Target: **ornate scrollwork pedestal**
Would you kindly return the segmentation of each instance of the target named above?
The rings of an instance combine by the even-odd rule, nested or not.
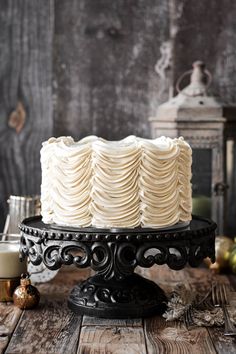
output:
[[[34,217],[26,219],[20,224],[21,236],[21,258],[28,256],[33,265],[39,265],[42,261],[50,270],[55,270],[64,265],[74,265],[80,268],[90,267],[98,273],[74,287],[68,299],[68,306],[75,312],[92,316],[108,318],[127,318],[144,317],[164,312],[165,308],[166,297],[162,289],[153,282],[133,272],[137,266],[148,268],[155,264],[159,265],[166,264],[172,269],[177,270],[184,268],[187,263],[193,267],[198,266],[204,258],[209,257],[214,263],[215,257],[215,234],[216,224],[209,220],[194,216],[188,227],[165,230],[143,229],[139,228],[133,229],[66,228],[47,225],[42,222],[40,217]]]

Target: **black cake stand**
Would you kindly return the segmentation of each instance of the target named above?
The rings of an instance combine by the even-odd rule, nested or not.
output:
[[[167,230],[149,229],[145,228],[123,229],[75,228],[57,226],[44,224],[39,216],[25,219],[20,225],[21,235],[21,258],[28,256],[33,265],[38,265],[43,262],[48,269],[53,270],[59,269],[63,265],[74,265],[80,268],[91,267],[97,274],[80,283],[74,287],[68,299],[68,305],[71,310],[83,315],[107,318],[130,318],[145,317],[162,313],[166,306],[166,297],[162,289],[155,283],[133,272],[137,266],[148,268],[155,264],[160,265],[167,264],[172,270],[179,270],[185,267],[187,263],[193,267],[197,267],[205,257],[210,257],[213,263],[215,259],[215,234],[216,224],[212,221],[195,216],[187,227],[178,227]]]

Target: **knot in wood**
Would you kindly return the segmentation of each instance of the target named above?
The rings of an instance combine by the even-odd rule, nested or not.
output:
[[[8,122],[8,126],[11,128],[15,129],[16,133],[19,134],[23,127],[25,123],[26,115],[26,113],[23,105],[22,102],[19,101],[15,110],[12,111],[9,117]]]

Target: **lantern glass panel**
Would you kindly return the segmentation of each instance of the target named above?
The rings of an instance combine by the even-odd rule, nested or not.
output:
[[[211,205],[212,183],[212,150],[210,149],[194,148],[193,151],[192,177],[193,206],[193,214],[201,215],[207,217],[211,217]]]

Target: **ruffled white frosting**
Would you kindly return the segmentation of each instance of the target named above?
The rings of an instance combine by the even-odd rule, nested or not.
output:
[[[152,140],[138,138],[130,136],[120,141],[108,141],[92,136],[75,143],[71,137],[52,138],[43,144],[41,151],[42,176],[41,195],[43,222],[48,223],[55,223],[59,225],[107,227],[135,227],[139,226],[146,227],[164,227],[191,220],[191,213],[192,209],[191,176],[192,150],[183,138],[173,139],[163,137]]]

